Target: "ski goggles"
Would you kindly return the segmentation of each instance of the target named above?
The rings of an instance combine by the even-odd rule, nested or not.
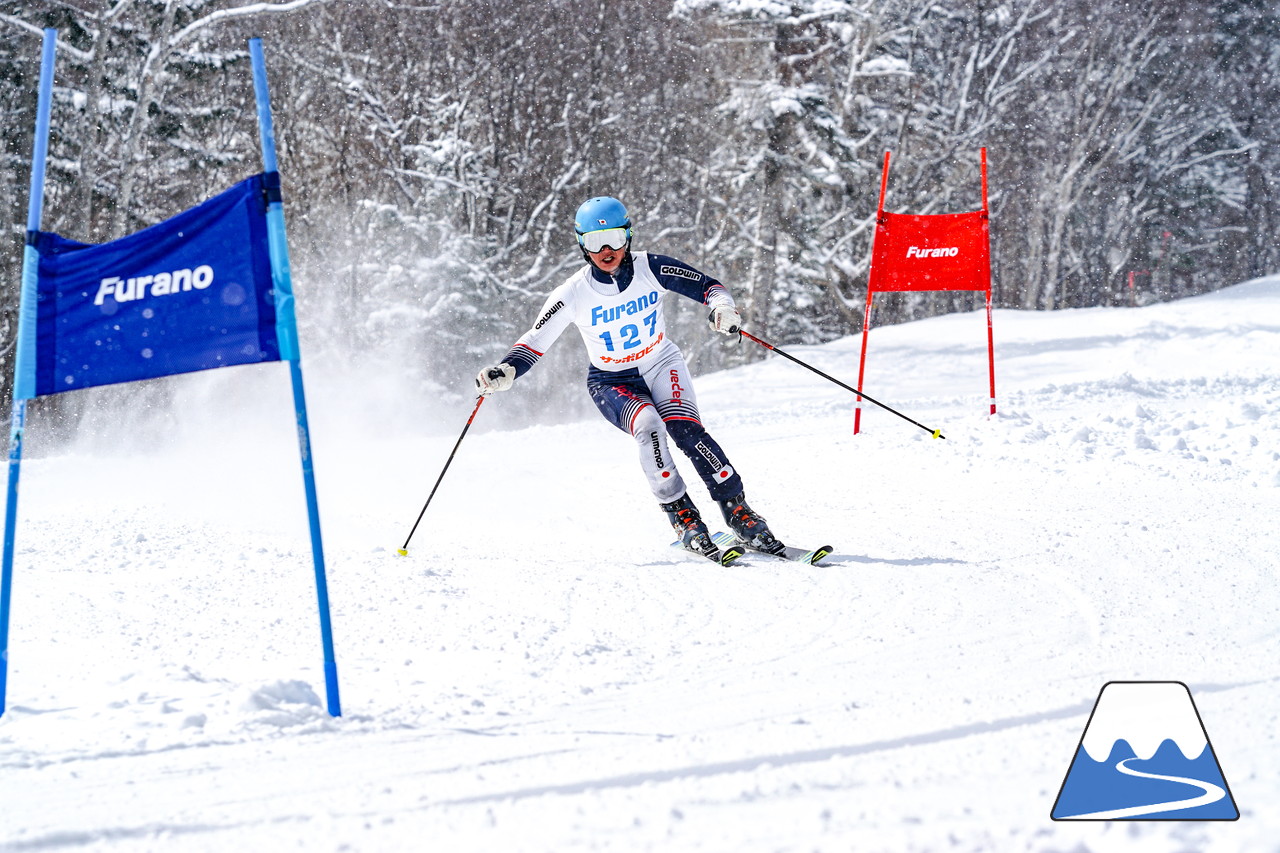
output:
[[[591,253],[601,252],[606,246],[615,250],[622,249],[629,240],[629,229],[624,227],[595,230],[578,235],[578,241],[585,250]]]

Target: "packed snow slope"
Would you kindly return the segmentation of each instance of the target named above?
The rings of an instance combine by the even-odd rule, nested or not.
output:
[[[285,370],[279,364],[182,377],[164,411],[94,417],[78,443],[31,457],[24,466],[10,652],[8,711],[0,720],[0,850],[311,850],[1280,851],[1280,279],[1269,278],[1174,304],[995,315],[999,414],[987,416],[985,315],[967,313],[872,331],[865,390],[944,435],[945,441],[875,408],[853,437],[851,395],[779,357],[698,379],[699,402],[708,424],[745,478],[752,503],[788,543],[835,546],[826,564],[808,568],[751,555],[727,569],[669,550],[670,531],[643,484],[632,441],[599,418],[557,427],[493,430],[507,396],[486,401],[405,557],[396,553],[472,407],[448,406],[417,423],[361,419],[395,398],[422,412],[422,389],[308,374],[344,717],[328,718],[304,505]],[[1049,815],[1098,693],[1109,680],[1175,680],[1187,683],[1242,816],[1236,823],[1135,822],[1053,823]],[[858,337],[793,352],[849,382],[856,375]]]

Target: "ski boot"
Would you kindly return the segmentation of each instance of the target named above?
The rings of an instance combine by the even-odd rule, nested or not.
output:
[[[733,498],[717,502],[726,522],[736,537],[750,548],[772,554],[780,554],[784,549],[785,545],[775,537],[769,529],[765,519],[751,509],[745,501],[744,493],[740,493]]]
[[[670,503],[660,504],[660,508],[665,511],[677,535],[686,549],[710,557],[716,554],[718,549],[710,537],[710,531],[701,518],[699,511],[687,494]]]

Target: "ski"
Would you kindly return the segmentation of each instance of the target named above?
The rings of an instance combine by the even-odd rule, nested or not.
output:
[[[728,536],[729,542],[719,546],[719,550],[709,554],[688,548],[681,541],[671,542],[670,547],[690,554],[706,558],[723,566],[728,566],[744,554],[745,550],[733,537],[726,534],[714,534],[713,538],[723,535]]]
[[[781,553],[774,553],[755,548],[739,540],[730,533],[719,532],[712,535],[713,542],[722,549],[736,548],[779,558],[790,561],[814,565],[832,553],[832,546],[826,545],[809,550],[785,545]]]

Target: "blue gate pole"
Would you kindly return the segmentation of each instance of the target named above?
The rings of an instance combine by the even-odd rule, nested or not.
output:
[[[287,360],[290,366],[298,436],[310,528],[323,648],[328,711],[334,718],[341,715],[336,664],[334,649],[315,480],[303,381],[297,337],[295,310],[273,128],[263,51],[260,38],[249,39],[264,166],[268,183],[267,229],[277,317],[277,332],[282,360]]]
[[[27,221],[27,237],[23,255],[22,280],[14,374],[7,494],[2,567],[0,571],[0,716],[4,714],[7,685],[9,624],[16,531],[18,492],[26,414],[26,401],[34,395],[36,328],[36,299],[38,260],[34,239],[41,226],[57,34],[57,29],[45,28],[43,35],[42,58]]]

